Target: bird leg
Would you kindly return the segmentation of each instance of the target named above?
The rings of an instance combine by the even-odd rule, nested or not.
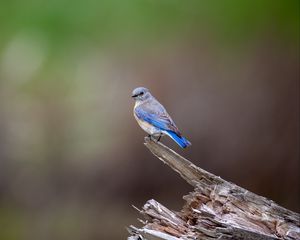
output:
[[[151,140],[153,140],[157,142],[159,142],[162,136],[162,133],[160,133],[157,139],[154,135],[148,134],[148,138]]]
[[[161,138],[162,134],[160,132],[159,138],[158,136],[157,142],[159,142]]]

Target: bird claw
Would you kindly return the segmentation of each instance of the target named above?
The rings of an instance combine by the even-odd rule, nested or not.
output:
[[[147,137],[148,139],[157,143],[159,142],[162,136],[162,134],[159,135],[157,139],[155,136],[149,134]]]

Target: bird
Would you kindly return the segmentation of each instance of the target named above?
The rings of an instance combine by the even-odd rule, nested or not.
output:
[[[136,87],[132,93],[132,97],[135,101],[134,110],[133,109],[134,116],[141,128],[146,132],[147,132],[150,139],[158,137],[155,141],[159,141],[162,136],[167,135],[177,143],[181,148],[186,148],[192,144],[185,138],[182,135],[172,119],[165,109],[161,103],[152,96],[150,92],[147,88],[143,87]]]

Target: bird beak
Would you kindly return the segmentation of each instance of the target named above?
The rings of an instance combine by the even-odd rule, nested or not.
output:
[[[138,96],[137,94],[133,95],[130,97],[134,98]]]

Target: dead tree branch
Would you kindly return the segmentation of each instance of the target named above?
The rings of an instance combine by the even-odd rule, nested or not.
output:
[[[174,240],[183,239],[187,240],[196,239],[250,239],[254,240],[263,239],[282,239],[293,240],[300,239],[300,215],[282,207],[270,200],[252,193],[247,190],[210,173],[196,166],[192,163],[164,145],[150,140],[149,138],[145,138],[145,145],[154,155],[181,175],[181,177],[194,187],[194,191],[188,195],[183,197],[186,202],[180,212],[175,212],[170,210],[154,200],[150,200],[145,204],[140,212],[144,217],[146,221],[139,220],[145,225],[141,228],[137,228],[131,225],[128,229],[131,235],[128,240]]]

